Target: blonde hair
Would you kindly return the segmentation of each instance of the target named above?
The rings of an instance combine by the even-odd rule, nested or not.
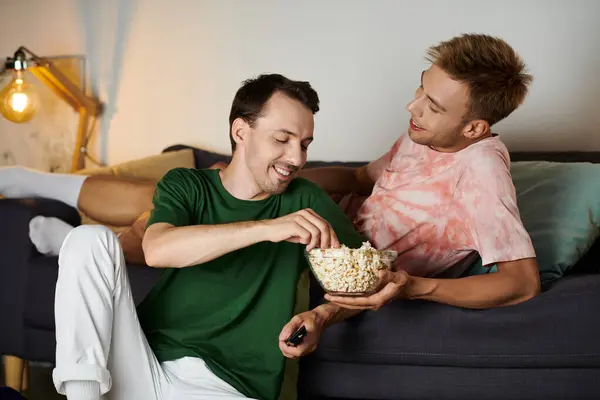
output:
[[[505,118],[521,105],[527,94],[529,85],[534,78],[525,72],[526,65],[513,48],[502,39],[482,34],[464,34],[430,47],[427,51],[427,60],[441,68],[455,80],[467,84],[469,92],[468,114],[466,118],[486,120],[491,126]]]

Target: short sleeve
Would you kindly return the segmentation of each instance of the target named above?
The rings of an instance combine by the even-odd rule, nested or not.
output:
[[[489,151],[484,154],[480,154],[470,160],[459,180],[456,191],[456,195],[461,209],[459,218],[463,218],[466,225],[466,232],[470,239],[470,244],[480,255],[484,265],[535,257],[535,252],[529,235],[523,225],[518,209],[515,190],[507,158],[500,152]]]
[[[387,152],[377,159],[371,162],[367,166],[367,173],[370,179],[374,182],[376,182],[384,171],[390,164],[393,158],[397,153],[401,143],[401,139],[398,139]]]
[[[355,229],[352,223],[344,213],[342,209],[323,191],[320,189],[316,190],[315,198],[311,207],[317,214],[331,225],[341,244],[343,244],[351,248],[359,248],[366,239],[359,233]]]
[[[147,222],[147,226],[157,223],[168,223],[174,226],[186,226],[191,224],[193,210],[191,206],[193,202],[193,193],[191,193],[192,186],[188,175],[192,172],[182,168],[177,168],[170,171],[158,182],[153,199],[153,209]]]

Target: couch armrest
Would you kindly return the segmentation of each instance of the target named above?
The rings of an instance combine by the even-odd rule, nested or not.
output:
[[[28,223],[32,217],[39,215],[58,218],[73,226],[77,226],[81,224],[81,217],[76,209],[56,200],[41,198],[23,198],[21,199],[0,199],[0,219],[8,224],[12,221],[17,222],[21,222],[24,215],[29,215],[30,217],[26,222]]]
[[[80,218],[77,211],[61,202],[45,199],[0,199],[0,308],[0,354],[8,354],[22,357],[26,355],[25,334],[23,321],[27,299],[27,291],[29,275],[29,262],[34,258],[39,256],[29,238],[29,222],[36,215],[52,216],[57,217],[74,226],[80,224]]]
[[[38,215],[58,218],[74,226],[78,226],[81,222],[80,216],[77,210],[59,201],[47,199],[0,199],[0,221],[2,221],[0,228],[0,253],[4,257],[8,254],[13,254],[18,257],[20,262],[27,260],[32,256],[33,246],[29,238],[29,223],[32,218]]]

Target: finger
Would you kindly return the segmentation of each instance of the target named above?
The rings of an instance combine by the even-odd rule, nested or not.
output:
[[[381,291],[387,284],[393,281],[393,273],[387,270],[381,270],[379,271],[378,272],[378,281],[377,286],[375,290],[376,293]]]
[[[329,301],[345,308],[353,308],[351,309],[360,308],[372,308],[377,305],[376,300],[377,300],[376,295],[356,297],[332,296],[326,295],[325,298]]]
[[[287,358],[294,359],[298,357],[292,352],[295,348],[291,346],[288,346],[285,342],[281,341],[279,343],[280,352],[281,351],[283,355]]]
[[[307,230],[303,227],[297,223],[294,223],[292,232],[287,240],[294,243],[300,243],[306,245],[308,245],[311,241],[312,236],[311,232]]]
[[[335,234],[330,224],[322,218],[311,209],[305,209],[307,214],[306,218],[320,230],[321,235],[320,248],[328,248],[332,247],[332,232],[334,237]],[[335,239],[337,242],[337,237]]]
[[[340,243],[338,238],[334,230],[333,231],[333,227],[329,226],[330,232],[330,246],[333,248],[338,248],[340,247]]]
[[[311,237],[306,249],[308,251],[319,246],[321,239],[321,232],[318,227],[313,224],[308,218],[303,215],[299,215],[295,220],[297,224],[310,233]]]
[[[402,271],[392,271],[385,269],[379,271],[380,282],[387,283],[393,283],[399,288],[405,285],[407,281],[407,276],[406,272]]]
[[[280,341],[284,341],[294,332],[302,325],[302,320],[297,316],[296,316],[289,321],[282,329],[280,333],[279,338]]]
[[[332,299],[331,302],[332,302],[346,308],[354,308],[377,309],[390,301],[395,299],[400,289],[400,287],[393,283],[388,283],[382,290],[372,295],[364,297],[359,297]]]
[[[372,295],[370,300],[372,303],[374,308],[378,309],[396,298],[399,292],[399,286],[393,283],[389,283],[391,284],[386,285],[382,290],[377,293]]]
[[[309,334],[305,338],[303,342],[297,346],[290,346],[280,340],[279,345],[280,349],[285,356],[289,358],[298,358],[303,356],[313,351],[316,347],[316,340],[314,335]]]
[[[315,247],[322,248],[327,248],[329,241],[329,232],[324,229],[325,226],[323,221],[310,209],[305,209],[300,211],[301,215],[313,226],[318,229],[319,235],[318,241],[315,245]]]
[[[355,310],[370,310],[374,308],[373,306],[363,306],[359,305],[349,304],[342,298],[329,298],[327,299],[330,303],[335,304],[342,308],[346,309]]]

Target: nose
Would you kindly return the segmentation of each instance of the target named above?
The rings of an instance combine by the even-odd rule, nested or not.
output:
[[[423,108],[421,104],[421,97],[418,92],[415,95],[415,97],[412,101],[407,104],[406,109],[410,114],[420,118],[423,114]]]
[[[302,144],[295,144],[292,146],[290,146],[286,155],[286,161],[289,165],[298,169],[302,168],[306,161],[306,152],[302,148]]]

